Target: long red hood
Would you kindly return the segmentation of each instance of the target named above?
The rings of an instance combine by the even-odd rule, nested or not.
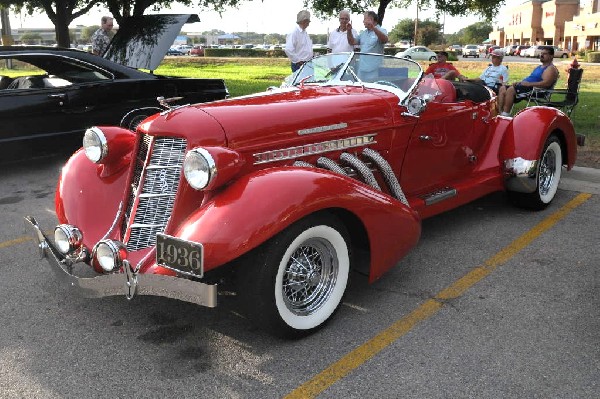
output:
[[[315,140],[315,134],[301,135],[299,131],[344,123],[346,133],[351,134],[379,130],[392,125],[394,118],[392,105],[399,100],[391,94],[383,91],[376,91],[377,95],[365,95],[367,91],[374,92],[359,86],[342,88],[336,87],[308,87],[263,93],[181,108],[154,119],[147,132],[154,135],[172,135],[185,136],[191,145],[225,145],[230,148],[240,150],[265,149],[265,145],[275,148],[282,144],[303,143]],[[224,138],[223,144],[218,142]]]

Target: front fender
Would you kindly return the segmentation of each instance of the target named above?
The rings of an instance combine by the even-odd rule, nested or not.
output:
[[[204,268],[208,271],[235,259],[266,241],[296,221],[315,212],[328,209],[343,209],[355,215],[362,223],[368,236],[371,259],[371,280],[378,278],[416,244],[420,235],[420,220],[417,214],[399,201],[356,180],[318,169],[284,167],[267,169],[241,178],[214,196],[205,204],[186,219],[173,233],[176,237],[204,244]]]
[[[500,162],[520,158],[529,161],[540,159],[544,144],[551,133],[557,134],[563,147],[563,160],[569,170],[575,165],[577,147],[575,131],[571,121],[565,114],[553,108],[537,106],[526,108],[517,114],[508,127],[501,144],[500,157]]]

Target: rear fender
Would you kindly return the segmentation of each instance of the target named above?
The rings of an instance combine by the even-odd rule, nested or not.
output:
[[[215,195],[199,209],[189,216],[172,234],[183,239],[201,243],[204,247],[204,268],[208,271],[235,259],[266,241],[293,223],[310,214],[328,209],[335,210],[343,209],[353,214],[363,224],[369,243],[355,243],[351,246],[362,244],[370,250],[370,281],[375,280],[391,267],[416,244],[420,235],[420,220],[417,214],[399,201],[356,180],[319,169],[285,167],[267,169],[241,178]]]
[[[500,162],[520,158],[530,161],[539,159],[548,136],[553,133],[559,137],[563,151],[563,161],[569,171],[575,163],[577,146],[574,128],[569,118],[563,113],[553,108],[547,107],[530,107],[523,110],[516,115],[507,129],[500,147]]]

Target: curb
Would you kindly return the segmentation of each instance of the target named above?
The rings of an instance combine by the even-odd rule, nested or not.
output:
[[[578,167],[574,166],[570,171],[563,170],[559,185],[559,189],[581,192],[600,195],[600,169],[585,167]]]

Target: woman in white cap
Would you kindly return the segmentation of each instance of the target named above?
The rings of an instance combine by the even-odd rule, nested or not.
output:
[[[307,32],[306,29],[310,23],[310,12],[303,10],[297,14],[297,25],[293,31],[287,35],[285,48],[284,50],[291,62],[291,70],[294,72],[299,69],[302,65],[313,57],[312,41]]]
[[[504,54],[501,50],[495,49],[491,54],[492,63],[483,71],[479,78],[471,79],[459,79],[459,80],[475,82],[482,84],[488,87],[498,94],[499,87],[507,83],[509,79],[508,70],[506,66],[502,64]]]

